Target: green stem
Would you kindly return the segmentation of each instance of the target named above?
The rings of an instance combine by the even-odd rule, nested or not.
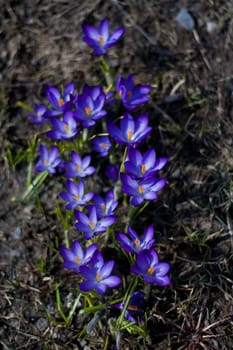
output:
[[[70,322],[76,309],[82,295],[81,293],[80,293],[75,300],[73,305],[69,313],[68,318],[67,317],[68,322]]]
[[[125,300],[123,309],[121,313],[117,321],[117,323],[120,330],[124,317],[125,313],[128,307],[132,294],[134,291],[137,285],[138,279],[134,277],[131,281],[131,282],[127,291]]]
[[[11,200],[16,201],[14,200],[24,201],[28,200],[31,196],[33,194],[38,191],[41,186],[44,182],[48,175],[48,172],[46,171],[39,173],[37,176],[29,186],[23,194],[19,197],[15,197]]]
[[[127,153],[128,148],[126,147],[125,147],[123,156],[121,164],[119,173],[124,172],[125,169],[124,166],[125,161]]]
[[[101,68],[103,72],[107,86],[107,89],[110,89],[114,84],[115,79],[114,78],[114,72],[112,68],[108,63],[104,57],[105,56],[100,56],[101,66]]]
[[[79,315],[86,314],[86,313],[95,312],[106,308],[106,303],[104,303],[94,306],[83,308],[81,311],[80,309]],[[113,301],[108,303],[110,305],[112,305],[122,302],[123,298],[119,298]]]
[[[138,216],[143,212],[148,205],[149,203],[149,201],[148,201],[141,207],[135,207],[131,206],[129,212],[129,221],[131,225],[136,218]]]
[[[59,288],[59,284],[56,284],[56,300],[57,308],[61,316],[67,325],[69,323],[68,319],[65,315],[63,311],[61,306],[60,293]]]

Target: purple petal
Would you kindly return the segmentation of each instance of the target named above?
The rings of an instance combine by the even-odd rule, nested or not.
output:
[[[101,295],[105,294],[107,287],[106,285],[101,283],[97,283],[95,287],[97,293]]]
[[[60,246],[59,251],[64,260],[72,261],[73,262],[75,261],[75,257],[72,251],[69,249],[65,247],[61,247]]]
[[[109,47],[115,44],[116,42],[117,41],[123,36],[125,29],[124,27],[121,27],[117,29],[113,31],[113,32],[108,41],[107,46]]]
[[[105,263],[101,269],[100,274],[101,274],[101,278],[102,280],[107,278],[111,273],[113,269],[115,263],[113,262],[115,261],[109,261]]]
[[[153,240],[154,234],[154,229],[153,225],[150,225],[149,227],[145,229],[142,239],[142,241],[147,242],[151,242],[149,241]]]
[[[97,42],[99,33],[96,28],[92,26],[87,24],[82,26],[83,32],[87,37]]]
[[[75,256],[77,256],[81,261],[83,258],[83,251],[81,247],[81,246],[78,241],[74,241],[72,246],[72,250]]]
[[[109,35],[109,26],[108,21],[107,19],[103,19],[100,23],[99,28],[99,32],[103,37],[104,43],[106,43],[108,39]]]
[[[154,272],[156,276],[163,276],[167,274],[170,269],[170,265],[167,263],[159,263],[157,264],[156,264],[155,268],[155,272]]]
[[[91,245],[87,248],[85,256],[85,260],[88,260],[92,258],[94,253],[95,253],[98,247],[98,245],[97,244],[93,244]]]
[[[86,281],[81,282],[80,287],[81,290],[84,291],[89,291],[94,289],[96,285],[95,281],[94,283],[93,280],[88,280]],[[81,267],[80,270],[81,272]]]
[[[113,288],[117,286],[122,282],[120,277],[116,276],[111,276],[102,281],[101,282],[105,285],[111,288]]]

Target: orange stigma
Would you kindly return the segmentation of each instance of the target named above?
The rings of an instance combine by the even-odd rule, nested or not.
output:
[[[140,194],[143,193],[143,186],[139,186],[138,189],[138,191]]]
[[[85,112],[88,116],[91,115],[92,111],[91,108],[87,107],[85,108]]]
[[[98,35],[98,39],[101,46],[104,46],[104,40],[102,35]]]
[[[70,129],[68,125],[67,124],[63,124],[65,125],[63,126],[65,130],[66,133],[69,133],[70,131]]]
[[[104,213],[106,209],[106,206],[103,202],[101,205],[101,208]]]
[[[43,163],[46,167],[48,164],[48,160],[46,158],[43,162]]]
[[[88,223],[91,229],[94,229],[95,225],[94,225],[93,221],[89,221]]]
[[[105,143],[101,143],[100,145],[103,149],[107,150],[107,145]]]
[[[132,140],[133,132],[132,130],[128,130],[127,133],[127,137],[128,141],[131,141]]]
[[[153,267],[149,267],[147,271],[149,273],[147,274],[151,274],[150,275],[154,273],[154,268]]]
[[[80,164],[79,163],[78,165],[77,163],[76,168],[79,172],[81,168]]]
[[[64,100],[63,99],[59,99],[58,102],[59,106],[62,106],[64,104]]]
[[[75,261],[78,265],[79,264],[81,263],[81,259],[77,256],[75,257]]]
[[[79,200],[79,198],[78,194],[74,194],[73,197],[75,200]]]
[[[99,281],[100,281],[101,277],[101,276],[98,272],[96,275],[96,280]]]
[[[141,248],[140,247],[140,241],[137,239],[135,239],[134,242],[136,246],[137,249]]]
[[[127,93],[127,98],[131,98],[133,94],[131,93],[133,92],[129,91]]]
[[[142,164],[141,169],[141,173],[144,174],[146,170],[146,165],[144,164]]]
[[[131,311],[136,311],[134,312],[138,311],[138,307],[133,305],[129,305],[127,309]]]

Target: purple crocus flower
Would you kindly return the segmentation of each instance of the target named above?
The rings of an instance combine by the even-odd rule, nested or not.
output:
[[[87,247],[86,252],[84,253],[82,248],[78,241],[74,241],[71,249],[65,247],[61,247],[60,246],[59,251],[64,260],[63,266],[64,268],[72,270],[78,273],[80,272],[80,268],[81,266],[89,264],[94,254],[97,249],[97,244],[93,244]]]
[[[61,163],[61,159],[59,154],[58,147],[56,146],[52,146],[50,150],[46,148],[47,147],[43,144],[40,144],[39,150],[40,152],[40,159],[37,163],[35,167],[35,172],[39,172],[48,171],[48,173],[53,174],[57,171],[56,170],[55,168]]]
[[[46,106],[43,104],[34,104],[34,112],[33,114],[29,114],[28,118],[33,122],[36,124],[41,124],[46,120],[44,116],[47,110]]]
[[[70,139],[77,135],[79,131],[76,120],[74,119],[73,112],[71,111],[65,111],[63,115],[63,118],[61,119],[54,118],[50,119],[53,129],[54,130],[49,130],[46,134],[50,139],[55,140],[65,140]]]
[[[83,127],[88,128],[94,125],[96,121],[104,117],[107,112],[103,109],[105,101],[105,95],[102,90],[99,86],[95,86],[91,87],[86,84],[83,89],[83,93],[77,97],[76,104],[75,117],[82,123]]]
[[[95,168],[92,166],[90,166],[91,159],[90,155],[86,156],[82,159],[79,154],[72,150],[71,155],[71,162],[64,162],[63,165],[66,171],[64,175],[67,177],[72,178],[76,177],[83,178],[87,176],[91,175],[95,172]]]
[[[87,208],[89,215],[89,216],[80,211],[75,211],[74,215],[77,220],[76,224],[75,225],[76,229],[84,233],[84,239],[88,239],[92,238],[95,234],[99,234],[105,232],[109,226],[111,226],[116,220],[116,218],[112,216],[108,216],[98,219],[97,214],[96,207],[93,205],[87,206]]]
[[[107,126],[109,134],[112,136],[117,143],[122,144],[129,146],[133,146],[137,145],[144,139],[148,136],[152,129],[152,128],[148,126],[148,115],[146,114],[142,115],[135,121],[132,115],[126,112],[123,117],[120,121],[120,127],[119,127],[112,123],[108,123]]]
[[[77,184],[70,180],[67,180],[66,184],[67,192],[62,192],[60,193],[60,197],[66,201],[69,202],[66,206],[66,210],[71,210],[77,207],[78,206],[83,206],[94,197],[94,193],[91,192],[84,194],[84,183],[85,182],[81,181]]]
[[[104,157],[108,155],[111,148],[111,143],[110,138],[106,135],[99,135],[101,136],[97,136],[92,140],[93,150],[97,152],[98,152],[100,157]]]
[[[167,275],[168,272],[171,266],[167,263],[160,263],[159,260],[157,252],[152,249],[149,250],[144,250],[138,253],[136,263],[136,265],[131,266],[131,272],[142,277],[143,277],[144,281],[149,284],[156,284],[160,286],[166,286],[170,284],[170,279]]]
[[[143,156],[138,149],[129,148],[127,155],[127,158],[124,164],[125,169],[128,174],[132,177],[137,179],[146,178],[147,176],[151,176],[154,175],[164,167],[168,160],[168,158],[160,158],[156,160],[156,154],[154,149],[148,150]]]
[[[47,85],[46,86],[45,94],[48,100],[54,109],[52,110],[47,111],[45,115],[47,118],[54,117],[64,113],[66,111],[70,109],[71,109],[73,102],[75,99],[76,94],[75,90],[74,83],[70,82],[72,83],[67,84],[64,90],[64,95],[62,96],[60,92],[57,88],[53,86]]]
[[[144,233],[141,239],[139,237],[135,231],[132,227],[128,227],[128,233],[131,239],[128,238],[125,234],[121,233],[117,233],[117,238],[120,244],[125,251],[129,253],[134,253],[138,254],[141,251],[146,249],[150,249],[153,245],[155,241],[154,236],[154,229],[152,225],[149,226],[149,227],[145,229]]]
[[[149,98],[147,94],[151,91],[152,87],[149,85],[134,85],[134,79],[133,75],[129,75],[126,79],[123,79],[120,75],[118,78],[116,82],[116,88],[119,95],[120,95],[123,106],[128,110],[132,110],[136,108],[137,106],[145,103],[149,101]]]
[[[131,297],[130,300],[130,301],[127,307],[124,315],[125,319],[136,324],[138,324],[138,319],[141,319],[144,312],[145,305],[144,294],[143,292],[134,292]],[[114,306],[113,307],[120,309],[118,310],[123,310],[124,308],[125,303],[123,302],[121,303],[112,305]]]
[[[97,293],[101,295],[105,294],[107,288],[113,288],[117,286],[121,283],[121,278],[117,276],[111,275],[115,262],[112,260],[105,263],[103,257],[101,253],[97,251],[94,255],[92,259],[92,267],[85,266],[81,266],[80,269],[81,274],[87,279],[80,284],[80,289],[83,291],[87,291],[96,290]]]
[[[95,194],[93,200],[94,200],[94,204],[96,208],[97,213],[97,217],[100,218],[107,216],[110,216],[114,214],[114,211],[118,205],[118,202],[114,200],[114,192],[115,191],[111,190],[106,194],[106,198],[104,199],[99,195]]]
[[[106,54],[108,48],[109,48],[115,45],[117,41],[121,38],[124,32],[124,27],[121,27],[115,30],[110,35],[109,28],[109,24],[107,19],[103,19],[100,23],[98,27],[99,28],[96,28],[90,25],[84,25],[82,26],[84,37],[83,36],[83,41],[85,42],[94,49],[94,55],[98,56]]]
[[[130,175],[123,173],[121,175],[122,187],[122,191],[132,197],[131,200],[132,205],[137,206],[141,204],[146,200],[150,201],[153,200],[157,199],[157,193],[164,187],[166,183],[166,179],[158,179],[153,176],[154,177],[148,177],[144,179],[140,180],[133,179]]]

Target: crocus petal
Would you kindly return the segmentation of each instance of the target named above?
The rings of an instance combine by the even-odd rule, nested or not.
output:
[[[115,44],[116,40],[117,41],[123,36],[125,29],[124,27],[121,27],[115,30],[114,31],[110,37],[107,44],[108,46],[109,47]]]
[[[72,246],[72,250],[75,256],[77,256],[81,261],[83,258],[83,251],[81,247],[81,246],[78,241],[74,241]]]
[[[73,262],[75,261],[74,259],[75,257],[72,251],[69,249],[65,247],[61,247],[60,246],[59,251],[64,260],[68,260]]]
[[[103,266],[100,271],[101,277],[101,279],[106,279],[111,273],[113,269],[115,263],[113,262],[115,261],[110,261],[106,262]]]
[[[87,280],[82,282],[81,282],[80,286],[80,290],[85,291],[90,291],[94,289],[96,284],[91,280]],[[80,270],[81,272],[81,267]]]
[[[87,24],[82,26],[83,31],[86,36],[91,38],[91,39],[95,41],[98,40],[98,36],[99,34],[96,28],[90,25]]]
[[[108,39],[109,35],[109,28],[108,21],[107,19],[103,19],[100,23],[99,27],[99,31],[100,35],[104,36],[103,37],[104,43],[106,43]]]
[[[111,276],[107,278],[102,281],[102,283],[111,288],[113,288],[117,286],[122,282],[120,277],[116,276]]]

